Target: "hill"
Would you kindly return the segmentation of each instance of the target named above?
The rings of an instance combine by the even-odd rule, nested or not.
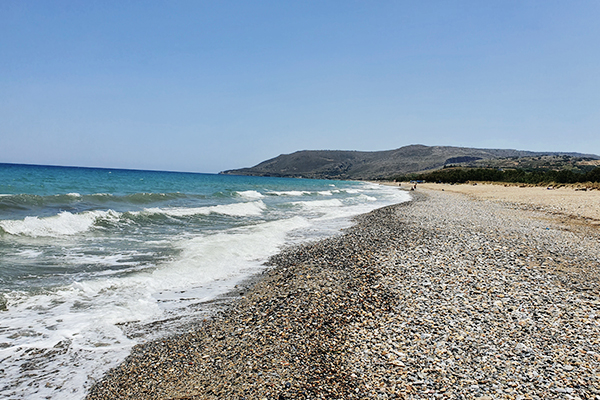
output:
[[[458,165],[478,163],[488,160],[509,159],[513,161],[517,159],[550,156],[565,156],[593,160],[600,159],[597,155],[576,153],[544,152],[536,152],[506,149],[481,149],[460,147],[411,145],[392,150],[371,152],[352,151],[312,150],[299,151],[291,154],[283,154],[269,160],[264,161],[253,167],[224,171],[220,174],[285,177],[298,177],[318,179],[338,179],[365,180],[384,179],[396,175],[402,175],[438,169],[446,165]]]

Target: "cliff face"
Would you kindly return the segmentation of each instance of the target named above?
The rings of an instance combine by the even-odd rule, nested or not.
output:
[[[479,149],[458,147],[411,145],[394,150],[373,152],[347,151],[300,151],[290,154],[285,154],[263,162],[253,167],[224,171],[220,174],[286,177],[298,177],[320,179],[350,179],[369,180],[439,168],[447,164],[454,164],[484,159],[493,159],[507,157],[529,157],[545,155],[574,155],[582,157],[599,158],[595,155],[587,155],[576,153],[563,153],[535,152],[505,149]]]

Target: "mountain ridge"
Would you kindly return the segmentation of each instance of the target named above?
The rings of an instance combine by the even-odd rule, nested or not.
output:
[[[264,161],[252,167],[223,171],[219,174],[304,178],[321,179],[350,179],[364,180],[383,179],[395,175],[399,175],[437,169],[449,164],[459,164],[488,159],[532,157],[553,155],[600,159],[599,155],[568,152],[538,152],[509,149],[484,149],[448,146],[429,146],[414,144],[392,150],[378,151],[328,150],[303,150],[288,154],[282,154],[278,156]]]

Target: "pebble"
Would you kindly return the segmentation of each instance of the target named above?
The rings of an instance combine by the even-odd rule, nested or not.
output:
[[[600,299],[599,295],[600,237],[597,227],[559,222],[538,210],[515,209],[496,202],[477,201],[457,194],[433,191],[413,194],[414,201],[377,210],[356,218],[356,225],[337,237],[288,249],[271,259],[269,271],[240,297],[190,333],[137,346],[125,362],[107,374],[89,393],[87,399],[391,399],[562,399],[566,398],[600,399]]]

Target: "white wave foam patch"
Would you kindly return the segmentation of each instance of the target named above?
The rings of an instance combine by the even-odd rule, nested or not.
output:
[[[301,206],[305,209],[307,213],[313,217],[315,221],[323,222],[329,220],[339,220],[341,227],[346,227],[351,224],[350,219],[354,216],[370,211],[375,208],[373,202],[368,201],[364,195],[348,199],[341,199],[321,200],[309,202],[295,202],[294,204]]]
[[[106,371],[118,365],[128,354],[135,341],[128,338],[116,323],[140,318],[138,301],[114,290],[101,293],[87,288],[85,284],[76,283],[64,289],[32,296],[25,293],[6,293],[8,311],[4,311],[0,341],[10,345],[0,349],[0,357],[3,361],[3,375],[7,384],[0,387],[0,397],[15,399],[41,399],[45,398],[82,399],[85,395],[85,390]],[[112,301],[107,301],[107,297],[112,297]],[[23,369],[27,370],[28,374],[23,374]]]
[[[362,194],[359,196],[362,200],[363,199],[366,201],[372,202],[377,201],[377,198],[375,197]]]
[[[133,250],[131,251],[122,251],[116,254],[101,255],[95,254],[88,254],[76,252],[67,252],[64,257],[64,263],[68,264],[77,265],[91,264],[114,267],[115,266],[123,267],[124,266],[136,266],[140,264],[138,261],[131,261],[131,257],[136,257],[145,256],[150,257],[153,253],[143,253]],[[102,272],[98,273],[94,273],[101,276]],[[110,272],[115,274],[116,271]]]
[[[178,245],[182,251],[181,256],[175,261],[153,272],[153,278],[162,284],[166,284],[173,289],[203,284],[217,280],[229,279],[242,274],[246,274],[256,268],[260,268],[261,264],[270,256],[276,253],[286,242],[286,235],[293,230],[309,227],[309,223],[304,218],[296,216],[289,219],[269,222],[253,226],[230,230],[226,232],[198,237],[182,241]]]
[[[253,202],[247,202],[203,207],[189,208],[150,208],[140,212],[133,212],[134,215],[142,213],[151,214],[162,214],[174,217],[182,217],[198,215],[208,215],[213,213],[239,217],[250,216],[258,216],[266,209],[266,205],[261,201],[257,201]]]
[[[301,202],[293,202],[292,204],[298,205],[308,209],[326,208],[335,207],[343,207],[344,205],[342,201],[338,199],[332,199],[330,200],[320,200]]]
[[[43,252],[41,251],[28,249],[26,250],[22,250],[16,253],[17,256],[20,257],[25,258],[29,258],[31,259],[36,258],[43,254]]]
[[[342,228],[350,226],[352,217],[369,212],[377,208],[393,204],[409,201],[411,198],[408,192],[391,187],[374,184],[369,185],[365,184],[362,189],[344,189],[343,191],[347,193],[352,192],[353,196],[349,196],[338,200],[333,199],[325,201],[305,202],[296,202],[295,204],[301,205],[306,209],[308,213],[313,214],[315,223],[316,222],[322,227],[328,226]],[[329,232],[334,232],[334,229],[329,229]]]
[[[75,214],[65,211],[54,216],[41,218],[35,217],[27,217],[23,220],[8,220],[0,221],[0,226],[6,232],[13,235],[19,235],[35,237],[55,237],[68,235],[72,235],[88,231],[98,219],[106,219],[117,220],[121,214],[111,210],[106,211],[91,211]]]
[[[267,193],[271,195],[282,196],[298,196],[309,195],[312,193],[308,191],[272,191]]]
[[[333,192],[331,191],[319,191],[318,193],[319,195],[328,196],[333,196]]]
[[[255,200],[265,197],[260,192],[252,190],[250,190],[246,191],[236,192],[238,195],[246,199],[251,200]]]

